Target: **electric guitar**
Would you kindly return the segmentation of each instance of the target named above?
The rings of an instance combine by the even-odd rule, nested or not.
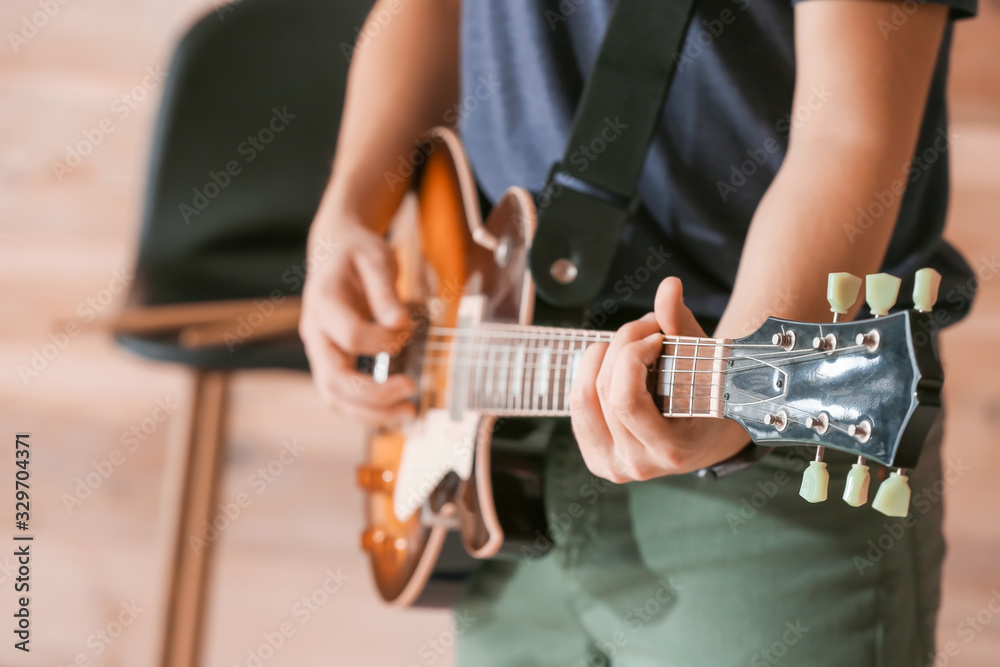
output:
[[[516,447],[493,446],[494,428],[532,430],[522,418],[569,416],[568,396],[580,358],[589,343],[612,340],[613,332],[533,326],[534,290],[527,268],[527,251],[537,221],[532,197],[519,187],[507,190],[484,222],[472,174],[458,137],[448,129],[436,128],[426,137],[427,158],[411,179],[409,200],[416,203],[416,215],[398,216],[388,235],[399,265],[397,288],[402,301],[413,305],[414,334],[404,345],[373,358],[369,370],[377,383],[393,372],[406,372],[418,382],[417,420],[377,431],[369,442],[367,461],[358,469],[358,483],[366,493],[367,527],[362,537],[380,596],[391,605],[450,605],[475,561],[518,549],[547,532],[542,497],[543,438],[528,438]],[[810,503],[826,500],[828,478],[821,452],[828,447],[859,456],[847,480],[846,502],[859,507],[868,499],[869,461],[897,469],[883,483],[872,505],[891,516],[906,516],[910,499],[904,469],[915,467],[926,436],[938,414],[943,377],[927,315],[916,310],[887,314],[895,302],[900,280],[882,273],[867,278],[867,299],[875,319],[836,322],[855,303],[862,280],[849,274],[831,274],[829,294],[834,323],[803,323],[770,318],[755,332],[737,340],[664,336],[662,357],[650,370],[648,387],[665,417],[730,418],[743,426],[755,443],[770,446],[813,445],[818,453],[805,472],[800,494]],[[940,278],[931,268],[918,271],[915,299],[919,309],[931,310]]]

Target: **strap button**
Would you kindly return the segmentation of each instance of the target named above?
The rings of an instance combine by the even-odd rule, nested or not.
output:
[[[550,268],[550,274],[559,284],[567,285],[573,282],[576,278],[578,274],[578,270],[575,264],[568,259],[563,258],[555,261]]]

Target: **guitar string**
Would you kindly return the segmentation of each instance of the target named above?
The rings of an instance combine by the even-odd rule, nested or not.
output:
[[[759,358],[784,355],[789,358],[796,358],[800,356],[816,354],[828,354],[847,349],[855,349],[866,346],[862,344],[831,350],[799,349],[775,351],[767,353],[747,354],[731,354],[727,356],[715,356],[663,354],[658,355],[662,358],[722,361]],[[521,350],[523,347],[502,343],[482,345],[470,342],[467,347],[462,347],[462,342],[457,345],[446,343],[416,343],[415,347],[432,352],[450,352],[474,354],[479,351],[490,351],[496,349],[504,349]],[[546,351],[551,354],[564,354],[575,355],[583,352],[587,348],[577,349],[564,349],[552,346],[539,348],[535,347],[529,348],[525,346],[523,350],[528,353],[540,354]],[[731,345],[713,345],[710,347],[742,347]],[[767,345],[768,349],[780,346]],[[552,341],[556,343],[561,341]]]
[[[509,414],[513,412],[530,413],[543,413],[569,414],[568,410],[555,408],[537,410],[529,408],[521,409],[506,409],[496,406],[492,406],[488,404],[471,406],[490,414]],[[661,413],[666,417],[671,418],[688,416],[693,417],[703,417],[724,418],[726,413],[713,408],[702,408],[697,412],[691,413],[691,408],[674,413],[669,411]],[[770,403],[772,408],[789,409],[811,416],[809,412],[785,405],[773,405],[774,398],[766,398],[747,391],[736,389],[730,389],[731,392],[750,397],[764,403]],[[773,413],[758,407],[754,407],[755,403],[735,404],[745,410],[749,410],[766,416]],[[790,416],[786,418],[788,423],[805,426],[805,422]],[[830,421],[829,427],[837,430],[849,436],[847,430]],[[766,424],[762,418],[754,417],[753,420],[762,424]],[[711,396],[699,397],[705,399],[713,398]]]
[[[545,330],[534,332],[478,328],[466,329],[453,329],[453,333],[438,333],[439,327],[430,327],[428,331],[428,338],[483,338],[487,337],[535,340],[546,339],[573,342],[612,342],[615,333],[604,333],[591,335],[574,333],[567,335],[557,333],[560,329]],[[692,345],[719,345],[743,347],[777,347],[772,343],[739,343],[733,342],[725,343],[725,339],[721,339],[709,337],[695,337],[661,334],[664,339],[663,344]]]
[[[506,325],[493,323],[488,326],[458,327],[446,327],[433,325],[426,328],[427,333],[432,336],[454,337],[487,335],[492,336],[510,336],[534,338],[552,336],[557,336],[563,339],[578,339],[611,341],[617,333],[612,331],[576,329],[563,329],[556,327],[539,327],[527,325]],[[673,340],[700,341],[704,344],[706,340],[716,341],[721,339],[708,336],[688,336],[663,334],[664,337]],[[769,347],[774,344],[761,344],[756,345]]]
[[[536,369],[546,365],[552,370],[570,368],[575,364],[560,365],[561,360],[553,364],[519,364],[515,362],[487,361],[475,358],[477,353],[501,349],[516,350],[526,357],[532,355],[538,356],[567,355],[574,357],[582,351],[551,348],[514,348],[503,345],[482,346],[467,350],[446,348],[431,351],[423,365],[425,367],[441,366],[472,367],[520,366],[526,369]],[[822,350],[798,350],[779,353],[752,355],[732,355],[727,357],[676,355],[658,355],[662,359],[705,361],[709,362],[730,361],[751,362],[739,368],[731,366],[718,370],[684,369],[661,368],[658,373],[689,373],[710,374],[719,373],[728,374],[760,369],[760,366],[771,366],[759,358],[782,354],[787,356],[771,360],[775,365],[785,365],[818,356],[831,356],[838,353],[867,347],[861,344],[828,351]],[[456,354],[438,354],[452,351]]]
[[[472,340],[455,342],[451,341],[417,341],[412,344],[416,346],[420,346],[425,349],[429,348],[435,350],[451,350],[458,346],[474,346],[478,349],[487,349],[493,347],[517,347],[513,344],[519,339],[512,339],[495,342],[481,343]],[[786,354],[790,353],[816,350],[788,350],[772,344],[762,345],[727,344],[720,342],[710,344],[704,343],[697,345],[697,347],[726,348],[753,348],[764,347],[775,350],[769,354]],[[583,342],[581,341],[568,341],[564,339],[547,339],[554,346],[543,347],[534,347],[530,349],[542,350],[546,349],[570,353],[580,352],[584,349],[566,349],[553,347],[564,342]],[[696,347],[695,343],[674,343],[668,342],[663,345],[673,345],[678,348],[687,347]],[[715,359],[720,357],[698,355],[697,358],[710,358]],[[781,348],[780,352],[774,348]]]
[[[694,383],[694,373],[714,374],[719,372],[726,373],[734,373],[746,370],[759,370],[761,365],[769,365],[750,357],[735,357],[747,361],[756,361],[758,365],[750,368],[713,370],[679,369],[661,369],[661,373],[672,373],[670,386],[673,391],[677,374],[683,374],[688,373],[692,374],[692,389],[688,395],[689,400],[688,413],[692,412],[694,400],[707,400],[713,398],[712,394],[705,396],[698,396],[694,389],[706,389],[710,390],[721,389],[751,397],[758,403],[772,403],[777,399],[730,387],[727,388],[724,384],[708,383]],[[790,363],[796,362],[804,358],[824,355],[829,356],[835,353],[866,347],[862,345],[856,345],[837,350],[806,352],[786,361]],[[572,366],[565,365],[539,364],[526,364],[520,365],[523,370],[537,370],[541,368],[546,368],[551,371],[571,370]],[[550,392],[546,392],[546,396],[541,398],[547,398],[550,403],[565,402],[565,395]],[[804,414],[808,416],[813,416],[809,411],[789,405],[782,405],[783,408]],[[845,429],[830,421],[829,426],[846,433]],[[489,387],[484,386],[478,389],[474,388],[477,396]],[[506,399],[510,393],[508,389],[501,398],[499,394],[495,400]],[[691,357],[698,360],[702,359],[716,361],[715,357]],[[532,404],[534,404],[534,398],[541,395],[537,392],[531,392],[532,397]],[[555,353],[572,353],[572,350],[556,350]],[[737,406],[745,408],[752,404],[736,404]],[[510,382],[504,381],[504,387],[511,387]],[[671,391],[671,404],[676,392]],[[478,367],[484,365],[472,363],[471,366]],[[452,362],[453,366],[464,366],[464,364],[456,364]],[[490,364],[492,368],[502,364]],[[682,415],[683,411],[676,414]],[[795,423],[802,423],[792,420]],[[789,365],[785,363],[780,365]],[[668,357],[670,355],[662,355]],[[558,378],[554,379],[558,382]],[[522,381],[522,389],[524,389]]]

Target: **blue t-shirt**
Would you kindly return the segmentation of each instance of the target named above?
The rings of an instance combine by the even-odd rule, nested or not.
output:
[[[639,189],[646,213],[627,227],[602,296],[593,304],[592,326],[610,325],[651,309],[656,288],[661,278],[676,274],[685,281],[685,301],[706,323],[718,318],[727,305],[751,217],[782,162],[792,126],[808,121],[814,107],[834,94],[822,87],[815,89],[802,108],[792,109],[795,68],[792,4],[785,0],[698,0],[661,122],[648,153]],[[574,111],[586,79],[593,66],[614,5],[614,0],[463,0],[461,36],[463,100],[457,110],[462,134],[480,186],[488,199],[495,201],[507,187],[518,185],[539,193],[552,164],[563,157]],[[958,320],[969,310],[976,279],[963,259],[942,238],[949,190],[949,149],[945,96],[952,28],[949,23],[942,43],[913,162],[901,167],[894,192],[872,193],[871,203],[843,222],[846,238],[864,244],[864,230],[876,221],[891,198],[904,197],[883,270],[903,278],[899,306],[909,306],[914,271],[928,265],[943,274],[937,315],[945,325]],[[952,18],[974,15],[977,0],[929,0],[950,5]],[[876,27],[890,38],[897,24],[886,22]]]

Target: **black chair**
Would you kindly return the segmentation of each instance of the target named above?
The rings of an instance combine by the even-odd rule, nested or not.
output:
[[[246,0],[220,7],[197,22],[179,44],[170,68],[154,138],[136,271],[129,303],[130,308],[243,298],[279,299],[301,293],[306,235],[330,172],[344,98],[350,48],[372,4],[371,0]],[[119,343],[145,357],[184,364],[194,369],[195,383],[185,444],[171,450],[166,483],[175,497],[166,507],[168,540],[173,551],[160,661],[161,667],[193,667],[197,664],[211,544],[197,551],[186,540],[212,518],[222,458],[228,373],[236,369],[269,367],[309,369],[301,344],[295,335],[268,342],[198,349],[183,348],[174,335],[117,334]]]

